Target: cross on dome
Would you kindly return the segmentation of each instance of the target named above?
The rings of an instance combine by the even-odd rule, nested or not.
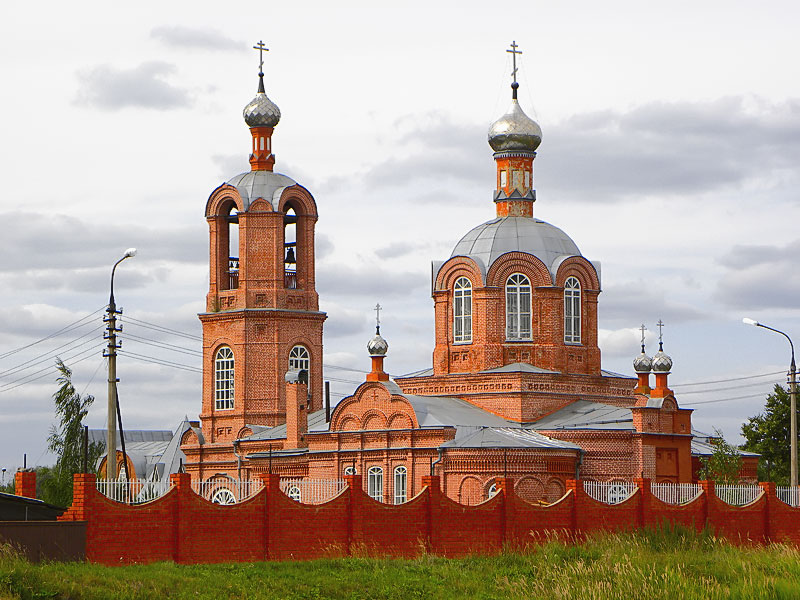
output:
[[[265,47],[265,44],[261,40],[252,48],[258,50],[259,50],[259,75],[263,75],[263,63],[264,65],[263,56],[263,51],[269,51],[269,49]]]
[[[380,312],[382,308],[380,304],[378,303],[377,303],[374,309],[376,312],[376,330],[379,334],[380,322]]]
[[[661,319],[657,322],[657,324],[659,331],[659,343],[662,344],[663,342],[663,334],[662,329],[664,325],[665,325]]]
[[[513,84],[518,85],[516,77],[518,70],[516,64],[516,55],[518,54],[522,55],[522,51],[517,50],[518,46],[514,39],[511,44],[511,49],[505,51],[512,54],[513,67],[512,74]]]
[[[645,344],[645,331],[647,331],[646,325],[642,324],[640,328],[641,332],[641,339],[642,349],[644,352]]]

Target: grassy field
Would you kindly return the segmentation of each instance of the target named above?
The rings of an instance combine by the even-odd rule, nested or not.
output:
[[[196,599],[256,598],[293,599],[337,598],[352,599],[470,598],[493,599],[537,598],[556,599],[607,600],[636,598],[659,599],[731,598],[742,599],[800,598],[800,553],[796,548],[780,545],[744,548],[732,546],[708,534],[663,530],[597,537],[575,546],[553,540],[540,546],[533,552],[450,560],[429,556],[411,560],[387,560],[359,558],[298,562],[181,566],[168,563],[119,567],[105,567],[76,563],[34,565],[19,558],[8,546],[0,548],[0,598],[117,599],[191,598]]]

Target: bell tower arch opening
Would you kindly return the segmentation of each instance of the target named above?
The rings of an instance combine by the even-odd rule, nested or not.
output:
[[[285,214],[283,218],[284,222],[284,287],[288,289],[297,289],[297,266],[298,258],[302,256],[298,247],[297,225],[298,221],[297,213],[294,207],[290,205],[286,209]]]
[[[227,238],[228,244],[226,260],[228,265],[227,272],[227,276],[223,282],[228,290],[238,289],[239,285],[240,250],[239,229],[239,219],[238,210],[235,204],[231,203],[226,212],[225,217],[225,225],[227,229]]]

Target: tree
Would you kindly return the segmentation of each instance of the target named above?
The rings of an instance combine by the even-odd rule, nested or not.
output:
[[[56,366],[60,374],[57,380],[59,388],[53,395],[59,426],[52,426],[48,441],[48,450],[54,453],[57,457],[56,465],[51,469],[42,469],[39,488],[43,500],[54,505],[68,507],[72,502],[72,487],[73,475],[82,471],[83,455],[83,422],[94,399],[91,395],[83,396],[75,391],[71,381],[72,372],[59,357],[56,361]],[[89,446],[89,464],[91,468],[102,453],[102,444],[94,443]]]
[[[735,484],[739,483],[742,464],[742,458],[738,449],[727,442],[720,430],[714,429],[714,437],[709,441],[714,448],[712,455],[701,459],[701,468],[699,472],[699,480],[711,480],[718,484]]]
[[[773,481],[780,485],[788,485],[790,470],[790,399],[788,390],[776,383],[772,393],[768,395],[763,413],[750,418],[747,423],[742,425],[742,433],[746,440],[743,449],[759,453],[761,457],[758,474],[761,481]]]

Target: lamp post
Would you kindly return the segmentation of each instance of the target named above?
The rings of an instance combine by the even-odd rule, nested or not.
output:
[[[105,320],[107,324],[107,330],[104,336],[108,341],[107,348],[104,354],[108,359],[108,412],[107,435],[106,480],[116,480],[116,384],[117,380],[116,373],[116,352],[118,348],[116,335],[120,330],[116,328],[116,315],[122,312],[117,311],[114,298],[114,277],[117,266],[126,259],[135,256],[137,252],[135,248],[129,248],[119,260],[114,264],[111,274],[110,297]]]
[[[790,378],[790,466],[790,484],[793,488],[798,485],[797,446],[797,429],[796,406],[796,368],[794,348],[791,338],[784,332],[774,328],[770,327],[750,318],[743,318],[743,323],[745,324],[764,328],[782,335],[789,341],[791,349]]]

